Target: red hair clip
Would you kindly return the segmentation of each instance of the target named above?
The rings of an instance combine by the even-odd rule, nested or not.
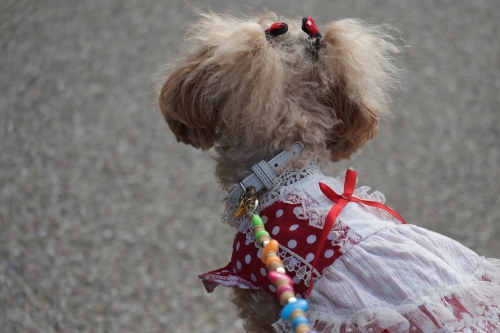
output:
[[[275,37],[284,34],[288,31],[288,26],[286,23],[280,22],[275,22],[265,31],[266,35],[266,36],[273,37]]]
[[[321,38],[322,36],[319,31],[312,17],[304,17],[302,21],[302,30],[305,32],[311,37]]]

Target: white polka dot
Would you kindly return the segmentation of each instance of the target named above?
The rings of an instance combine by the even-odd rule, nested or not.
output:
[[[238,251],[240,247],[240,242],[237,242],[236,247],[236,251]]]
[[[275,226],[272,230],[272,234],[275,235],[279,233],[280,228],[279,226]]]
[[[327,237],[328,240],[335,240],[333,239],[337,238],[337,236],[335,232],[330,232]]]
[[[245,263],[248,264],[251,262],[251,258],[250,254],[247,254],[245,257]]]
[[[314,259],[314,255],[313,253],[309,253],[306,257],[306,261],[310,262]]]
[[[259,249],[256,254],[257,256],[257,258],[261,258],[262,254],[262,249]]]
[[[266,216],[261,216],[262,221],[265,223],[267,223],[268,219],[268,217]]]
[[[302,207],[300,206],[298,206],[293,209],[293,213],[297,216],[295,217],[300,217],[302,216],[304,211]]]
[[[276,211],[276,217],[278,218],[282,216],[283,214],[283,210],[282,209],[278,209],[280,210]]]
[[[269,288],[271,292],[276,292],[276,288],[272,285],[269,285]]]
[[[314,235],[310,235],[309,237],[308,235],[307,242],[309,244],[311,244],[315,242],[316,240],[316,236]]]
[[[291,231],[297,230],[296,229],[300,226],[297,224],[292,225],[289,229]]]
[[[241,270],[242,266],[241,262],[238,260],[236,264],[238,270]]]
[[[296,276],[294,276],[292,280],[293,280],[294,284],[299,284],[300,283],[300,279]]]
[[[301,294],[297,293],[295,294],[297,295],[295,295],[297,299],[301,299],[302,298]]]
[[[252,273],[251,276],[252,281],[256,282],[257,280],[256,276]]]
[[[265,268],[261,268],[260,271],[261,275],[266,276],[267,274],[266,269]]]
[[[287,244],[290,249],[292,249],[296,247],[297,245],[297,241],[293,239],[289,241],[288,244]]]
[[[327,258],[331,258],[334,254],[334,251],[331,249],[330,249],[326,251],[325,252],[324,256]]]

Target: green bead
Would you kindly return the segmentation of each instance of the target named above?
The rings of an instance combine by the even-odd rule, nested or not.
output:
[[[268,232],[264,230],[260,230],[255,234],[255,238],[257,242],[260,238],[261,237],[265,235],[266,236],[270,237]]]
[[[252,226],[254,227],[259,226],[264,227],[264,223],[260,216],[258,214],[254,214],[252,217]]]

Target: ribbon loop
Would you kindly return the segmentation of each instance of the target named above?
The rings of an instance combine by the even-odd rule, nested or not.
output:
[[[404,224],[407,224],[402,217],[397,212],[381,203],[375,201],[365,200],[353,196],[357,177],[357,173],[351,169],[347,169],[344,185],[344,192],[341,196],[324,183],[319,182],[320,189],[325,196],[335,203],[334,204],[327,215],[323,229],[314,258],[312,265],[312,271],[314,271],[317,259],[318,259],[327,239],[328,235],[330,232],[342,209],[350,202],[355,202],[382,209],[386,211],[398,219]],[[311,274],[309,289],[306,298],[310,297],[314,284],[313,275]]]

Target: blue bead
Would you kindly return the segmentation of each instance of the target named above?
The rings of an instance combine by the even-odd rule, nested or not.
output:
[[[296,317],[292,322],[292,330],[295,331],[296,327],[300,324],[305,324],[309,325],[309,320],[304,317]]]
[[[299,309],[300,309],[305,312],[308,308],[308,304],[307,300],[303,299],[300,299],[295,302],[289,303],[285,305],[281,312],[281,316],[284,320],[289,321],[291,315],[294,310]]]

